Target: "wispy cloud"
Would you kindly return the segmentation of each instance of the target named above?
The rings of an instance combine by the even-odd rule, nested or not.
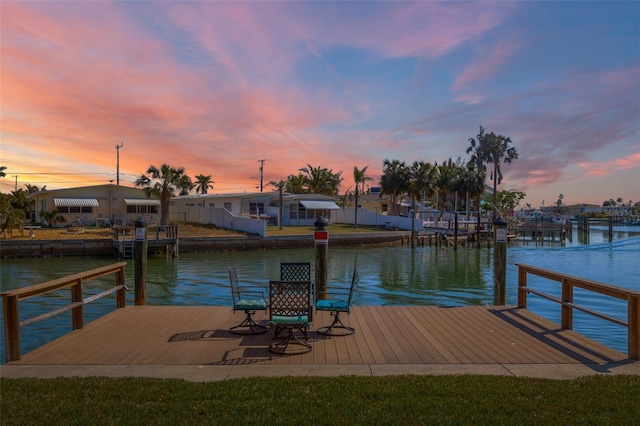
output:
[[[591,172],[577,177],[568,164],[585,165],[582,170],[638,168],[637,159],[628,153],[637,153],[640,79],[637,50],[626,48],[623,64],[607,64],[601,51],[597,68],[560,63],[525,74],[519,66],[536,40],[526,38],[527,17],[521,13],[544,6],[509,2],[61,2],[4,2],[1,9],[2,69],[1,102],[2,162],[15,170],[43,169],[114,173],[114,145],[122,142],[120,169],[128,176],[136,176],[152,164],[168,163],[185,166],[189,174],[212,174],[218,191],[254,188],[259,159],[266,158],[265,180],[279,180],[308,163],[343,171],[347,187],[353,166],[369,165],[369,172],[377,181],[384,159],[440,161],[461,156],[479,127],[511,136],[521,155],[516,166],[505,167],[506,184],[532,188],[548,188],[565,179],[587,179]],[[574,40],[581,49],[589,40]],[[625,48],[603,38],[614,48]]]

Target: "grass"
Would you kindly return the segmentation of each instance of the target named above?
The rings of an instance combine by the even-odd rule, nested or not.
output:
[[[96,228],[88,227],[83,229],[83,233],[71,233],[65,228],[44,228],[34,230],[35,237],[29,237],[29,231],[14,231],[13,236],[7,239],[14,240],[80,240],[107,239],[111,238],[111,232],[110,228]],[[178,232],[179,238],[214,237],[225,237],[242,236],[246,234],[225,229],[211,225],[190,223],[188,224],[179,224]],[[313,235],[314,230],[314,226],[287,226],[280,230],[275,226],[267,226],[267,236],[290,235]],[[378,231],[378,229],[372,226],[359,226],[358,230],[349,224],[331,224],[328,229],[329,233],[369,233]]]
[[[355,229],[353,224],[330,224],[328,228],[329,236],[332,234],[352,234],[354,233],[363,234],[375,232],[381,232],[376,226],[359,225],[358,229]],[[280,231],[277,226],[267,226],[267,236],[290,235],[313,235],[315,228],[312,226],[286,226]]]
[[[3,424],[57,425],[186,424],[254,425],[269,424],[299,425],[306,424],[329,425],[474,424],[586,424],[611,425],[638,424],[640,408],[640,376],[591,376],[568,381],[494,376],[390,376],[386,377],[347,377],[325,378],[288,377],[274,378],[252,378],[215,382],[194,383],[175,379],[124,378],[1,379],[0,410]]]

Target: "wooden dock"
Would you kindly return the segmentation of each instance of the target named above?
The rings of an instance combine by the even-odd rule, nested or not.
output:
[[[544,366],[552,364],[605,366],[628,362],[626,355],[551,322],[527,310],[514,307],[475,306],[455,307],[415,306],[359,306],[353,308],[350,316],[344,316],[344,322],[356,328],[357,332],[351,336],[330,338],[314,332],[317,327],[330,323],[331,318],[327,312],[318,312],[310,335],[312,351],[306,354],[284,356],[271,353],[266,349],[272,341],[272,332],[251,336],[232,335],[228,329],[242,320],[243,312],[233,313],[230,307],[208,306],[132,306],[116,310],[35,350],[8,365],[40,366],[69,365],[150,366],[265,365],[384,365],[435,364],[440,365],[523,364]],[[255,319],[266,324],[268,318],[259,311]]]

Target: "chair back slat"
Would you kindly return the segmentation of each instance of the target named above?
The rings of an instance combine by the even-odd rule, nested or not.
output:
[[[269,292],[269,305],[270,319],[274,316],[296,316],[305,315],[310,316],[312,310],[311,283],[308,279],[304,281],[270,281]]]
[[[230,268],[229,271],[229,276],[232,296],[234,306],[240,299],[240,294],[238,280],[237,276],[237,272],[235,268]]]
[[[292,263],[281,263],[281,268],[280,281],[311,281],[311,266],[310,262],[302,262]]]
[[[352,277],[351,285],[350,287],[348,301],[348,306],[350,310],[350,308],[353,296],[354,289],[356,281],[357,281],[358,277],[357,269],[354,269]]]

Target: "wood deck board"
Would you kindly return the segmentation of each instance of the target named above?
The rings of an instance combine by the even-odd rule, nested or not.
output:
[[[421,310],[421,315],[427,318],[431,326],[435,336],[442,342],[444,346],[448,348],[457,361],[451,363],[472,363],[472,359],[470,358],[471,350],[466,345],[464,341],[462,341],[455,336],[450,327],[442,327],[446,320],[442,309],[436,310]]]
[[[11,364],[90,365],[202,365],[281,364],[478,364],[513,363],[550,364],[554,363],[573,364],[587,363],[604,364],[626,360],[626,355],[571,331],[565,330],[529,311],[510,307],[477,306],[448,308],[431,306],[366,306],[353,308],[350,316],[342,319],[357,329],[355,334],[342,337],[328,337],[318,334],[315,329],[332,321],[328,312],[319,312],[308,336],[314,350],[304,355],[283,356],[270,353],[266,348],[273,342],[272,331],[260,335],[246,336],[232,334],[227,329],[243,320],[242,313],[234,313],[227,307],[135,306],[117,310],[31,352]],[[267,324],[267,316],[258,312],[254,318],[262,324]]]

